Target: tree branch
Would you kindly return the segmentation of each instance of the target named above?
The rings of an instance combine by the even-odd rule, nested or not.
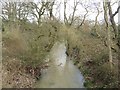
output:
[[[116,11],[112,16],[112,18],[119,12],[120,6],[119,6]]]

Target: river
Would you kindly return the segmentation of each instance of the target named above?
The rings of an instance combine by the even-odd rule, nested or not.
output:
[[[84,79],[79,69],[75,66],[74,66],[73,62],[69,59],[68,58],[65,52],[66,52],[66,47],[64,42],[56,42],[51,50],[50,55],[49,53],[50,64],[49,62],[50,66],[47,70],[43,70],[43,71],[40,81],[37,82],[35,86],[35,88],[84,88]]]

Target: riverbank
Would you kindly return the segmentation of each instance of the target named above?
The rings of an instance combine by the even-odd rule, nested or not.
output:
[[[73,35],[72,38],[73,40],[68,39],[68,45],[67,52],[69,56],[74,62],[75,65],[79,68],[83,75],[85,79],[85,84],[84,84],[86,88],[118,88],[119,84],[118,83],[118,52],[114,52],[113,50],[113,67],[111,68],[110,66],[108,53],[108,49],[104,44],[104,40],[100,38],[90,35],[90,31],[88,30],[83,30],[77,31],[79,30],[74,30],[76,36],[74,37]],[[116,47],[115,45],[114,47]],[[78,38],[75,38],[76,37]]]
[[[27,40],[24,36],[24,34],[17,30],[15,31],[8,31],[4,33],[3,34],[2,45],[3,43],[2,50],[2,55],[3,53],[2,60],[2,87],[5,88],[32,88],[35,82],[40,79],[41,74],[41,70],[48,67],[46,62],[44,61],[43,63],[42,61],[43,55],[35,50],[35,49],[39,47],[32,48],[34,47],[36,43],[33,44],[28,42]],[[36,56],[37,53],[38,53],[40,54]],[[42,53],[46,54],[44,51]],[[25,33],[28,34],[28,33],[29,32]],[[36,52],[33,52],[34,51]]]
[[[105,88],[109,87],[113,88],[118,86],[118,77],[117,79],[118,71],[118,63],[117,52],[113,51],[113,67],[110,72],[110,66],[109,62],[108,49],[104,42],[105,32],[103,31],[97,31],[100,33],[101,37],[97,37],[92,35],[90,30],[83,27],[81,30],[75,29],[73,27],[69,28],[59,23],[53,22],[51,25],[51,22],[48,22],[48,24],[44,23],[41,26],[41,28],[36,26],[36,24],[28,25],[31,30],[21,31],[17,29],[11,31],[10,32],[8,26],[5,32],[3,32],[3,45],[2,49],[3,53],[3,87],[22,87],[24,88],[29,87],[33,87],[33,86],[41,77],[41,69],[43,69],[49,67],[47,63],[46,57],[52,48],[54,44],[58,41],[65,40],[65,45],[67,49],[66,53],[68,56],[80,70],[85,79],[85,87],[90,88]],[[56,28],[52,27],[53,24],[55,27],[56,25]],[[27,79],[27,82],[23,81]],[[116,45],[113,46],[116,47]]]

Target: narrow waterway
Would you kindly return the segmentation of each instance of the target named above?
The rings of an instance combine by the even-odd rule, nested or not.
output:
[[[64,42],[60,43],[62,42],[56,42],[52,49],[51,50],[49,57],[50,61],[50,67],[46,70],[43,71],[40,81],[38,81],[35,87],[38,88],[84,88],[83,83],[84,83],[84,79],[81,73],[77,67],[73,65],[73,62],[67,58],[65,51],[66,53],[66,47]]]

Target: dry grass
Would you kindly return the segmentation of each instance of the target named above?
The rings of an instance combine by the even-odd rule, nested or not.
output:
[[[115,81],[115,80],[109,78],[117,72],[112,73],[106,72],[109,70],[108,59],[108,49],[104,44],[103,39],[106,39],[105,38],[105,32],[99,31],[98,32],[102,38],[102,39],[91,35],[91,31],[88,27],[84,27],[79,30],[77,30],[73,28],[69,28],[65,26],[55,22],[46,22],[48,23],[43,23],[38,29],[38,27],[31,30],[23,31],[22,33],[18,30],[8,31],[3,34],[3,72],[4,70],[3,76],[4,74],[3,81],[3,86],[6,87],[32,87],[33,82],[34,84],[34,79],[28,73],[26,74],[24,70],[26,66],[32,68],[37,68],[35,67],[40,66],[45,62],[45,58],[50,51],[52,47],[56,41],[64,41],[66,42],[67,50],[68,53],[70,58],[74,60],[75,64],[78,66],[85,78],[86,82],[86,87],[110,87],[111,82],[107,82],[107,79],[112,81],[113,82],[111,87],[117,85]],[[117,57],[115,53],[114,56],[115,61],[117,61]],[[101,74],[101,79],[97,76]],[[116,66],[113,71],[117,70]],[[108,76],[107,75],[107,74],[112,74]],[[115,66],[116,65],[117,62],[115,62]]]
[[[89,88],[104,87],[104,88],[109,87],[113,88],[117,87],[118,83],[118,79],[117,74],[118,74],[117,61],[118,61],[117,54],[113,52],[113,62],[114,64],[112,72],[107,72],[110,70],[109,65],[108,48],[104,45],[104,41],[103,40],[105,36],[104,37],[105,32],[99,31],[98,30],[100,37],[93,36],[91,35],[91,31],[87,29],[81,30],[76,30],[72,28],[68,29],[66,28],[62,30],[62,34],[63,32],[68,33],[64,35],[67,36],[67,40],[69,45],[69,49],[68,47],[67,51],[69,55],[74,61],[80,69],[83,74],[86,81],[85,86]],[[98,75],[102,74],[101,75],[101,76]]]
[[[22,36],[22,35],[18,30],[14,31],[16,30],[9,32],[8,32],[5,34],[3,34],[3,48],[2,46],[3,54],[3,65],[2,70],[3,68],[2,77],[2,87],[5,88],[15,88],[20,87],[18,88],[32,87],[32,82],[33,84],[35,80],[28,74],[25,73],[25,66],[23,66],[21,61],[18,56],[21,56],[21,54],[27,51],[27,47],[28,48],[26,43],[23,37]]]
[[[17,31],[11,31],[10,33],[10,31],[5,34],[3,34],[3,52],[6,51],[4,52],[9,54],[7,55],[12,55],[19,54],[27,50],[28,46],[27,48],[27,44],[25,40],[19,30],[15,30]]]
[[[3,32],[3,49],[2,47],[3,53],[3,87],[6,88],[12,88],[16,87],[17,88],[21,87],[25,88],[28,87],[32,87],[33,83],[35,83],[36,79],[40,78],[39,77],[41,68],[44,68],[44,65],[45,59],[44,59],[54,43],[55,38],[53,36],[56,34],[53,28],[51,28],[50,27],[52,26],[48,25],[46,29],[46,24],[40,27],[42,28],[37,28],[34,30],[20,32],[20,30],[15,28],[14,29],[14,30]],[[47,32],[49,28],[50,28],[51,33],[51,35],[50,36],[50,32],[46,33]],[[35,72],[35,74],[34,76],[32,71],[31,73],[31,70]]]

